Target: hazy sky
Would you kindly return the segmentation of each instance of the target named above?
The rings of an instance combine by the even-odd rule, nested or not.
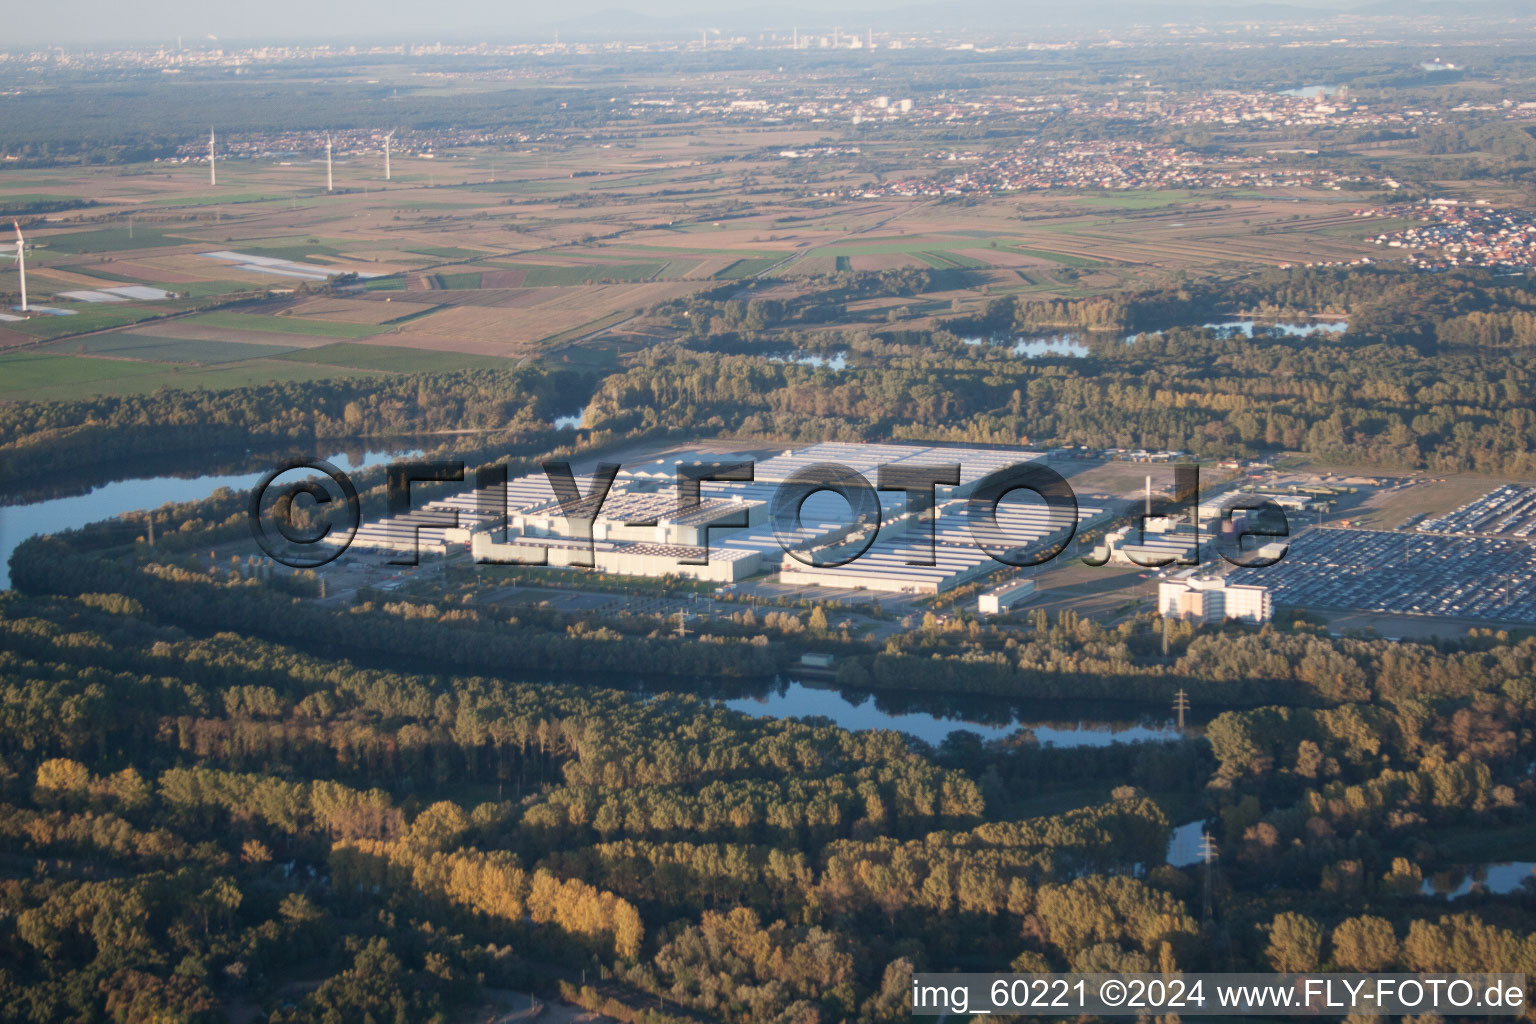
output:
[[[681,17],[713,26],[760,29],[778,24],[814,26],[845,14],[869,17],[908,7],[921,7],[936,25],[977,13],[977,0],[817,0],[776,4],[755,0],[573,0],[556,4],[498,0],[452,0],[448,3],[393,0],[159,0],[134,5],[116,0],[53,0],[37,3],[7,3],[6,28],[0,47],[39,43],[63,45],[111,42],[174,42],[179,33],[187,45],[211,45],[210,36],[223,41],[319,40],[342,43],[406,35],[421,40],[479,38],[495,41],[543,36],[546,29],[557,25],[572,36],[611,29],[623,20],[602,15],[616,9],[665,20]],[[979,0],[983,7],[1001,3],[1009,14],[1028,18],[1034,10],[1057,21],[1062,10],[1093,10],[1093,23],[1112,26],[1114,17],[1159,16],[1168,8],[1243,9],[1275,0],[1112,0],[1066,5],[1050,0]],[[1352,7],[1365,0],[1278,0],[1288,7]]]

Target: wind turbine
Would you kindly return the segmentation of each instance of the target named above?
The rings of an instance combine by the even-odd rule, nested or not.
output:
[[[332,142],[329,133],[327,133],[326,140],[327,168],[327,192],[333,192],[332,159]]]
[[[390,152],[390,148],[393,132],[386,133],[384,154],[385,156],[385,171],[386,181],[391,180]]]
[[[29,311],[26,287],[24,253],[24,238],[19,227],[19,222],[13,220],[13,225],[15,229],[17,238],[16,245],[16,259],[17,257],[20,283],[20,311],[25,312]]]
[[[215,136],[213,128],[210,128],[209,149],[210,179],[210,186],[216,186],[215,145]]]

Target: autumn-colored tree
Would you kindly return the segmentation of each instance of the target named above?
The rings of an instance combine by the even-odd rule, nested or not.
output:
[[[1383,918],[1367,915],[1345,919],[1334,928],[1331,938],[1332,954],[1336,963],[1349,970],[1363,973],[1383,970],[1396,961],[1398,950],[1398,941],[1391,923]]]
[[[1275,916],[1269,928],[1269,938],[1265,956],[1272,968],[1280,973],[1302,973],[1316,970],[1320,962],[1323,937],[1322,929],[1315,920],[1303,914],[1292,912],[1283,912]]]

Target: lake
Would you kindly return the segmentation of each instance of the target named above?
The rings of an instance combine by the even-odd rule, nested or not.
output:
[[[1326,335],[1342,334],[1349,325],[1344,321],[1311,321],[1291,323],[1257,321],[1248,319],[1206,322],[1194,326],[1215,331],[1220,336],[1253,338],[1257,329],[1290,337],[1308,337],[1321,334]],[[1142,334],[1127,334],[1123,340],[1128,343],[1134,343]],[[1143,334],[1158,334],[1162,331],[1147,331]]]
[[[1135,707],[1083,704],[1079,707],[1063,704],[1058,710],[1059,717],[1045,722],[1026,715],[1006,701],[959,697],[928,697],[918,694],[857,691],[791,681],[769,686],[765,692],[722,699],[724,706],[750,715],[779,718],[823,717],[848,730],[888,729],[904,732],[937,746],[956,730],[974,732],[986,740],[1004,739],[1026,728],[1041,745],[1065,748],[1106,746],[1110,744],[1180,740],[1181,734],[1173,721],[1160,717],[1134,718]]]
[[[272,466],[254,472],[183,477],[157,476],[116,480],[90,489],[87,493],[15,505],[0,506],[0,589],[10,588],[9,559],[16,546],[30,537],[74,528],[137,511],[153,509],[170,502],[186,502],[204,499],[222,486],[237,490],[252,487],[273,467],[287,460],[273,455]],[[343,451],[326,458],[340,469],[349,473],[421,453],[417,451],[366,451],[356,460]]]
[[[1250,320],[1228,320],[1199,324],[1203,328],[1212,329],[1225,336],[1235,336],[1240,335],[1252,338],[1257,328],[1287,336],[1302,337],[1320,334],[1336,334],[1344,332],[1347,328],[1347,321],[1310,321],[1298,323],[1265,322]]]
[[[1061,333],[1059,334],[989,338],[979,337],[965,337],[961,339],[967,345],[979,345],[985,343],[1007,348],[1012,355],[1023,358],[1056,357],[1085,357],[1091,352],[1083,336],[1075,333]]]
[[[1461,868],[1437,873],[1423,882],[1422,892],[1426,895],[1439,895],[1449,900],[1471,893],[1475,887],[1494,894],[1508,894],[1516,891],[1532,876],[1536,863],[1525,861],[1513,861]]]
[[[986,344],[1007,348],[1011,355],[1022,358],[1062,357],[1079,358],[1090,355],[1092,350],[1086,335],[1075,332],[1039,335],[1021,335],[992,337],[970,336],[960,338],[965,344],[975,346]],[[1291,337],[1340,334],[1347,329],[1347,321],[1313,321],[1294,323],[1274,323],[1244,319],[1207,322],[1193,326],[1211,330],[1223,337],[1254,337],[1256,331],[1272,332]],[[1123,337],[1125,343],[1134,343],[1142,334],[1128,334]],[[1143,334],[1158,334],[1162,331],[1147,331]]]
[[[847,367],[847,354],[844,350],[829,355],[798,351],[767,356],[768,362],[789,363],[839,371]]]
[[[1202,838],[1207,828],[1205,820],[1196,820],[1175,827],[1170,836],[1165,862],[1174,867],[1188,867],[1200,863],[1203,858],[1201,852]]]

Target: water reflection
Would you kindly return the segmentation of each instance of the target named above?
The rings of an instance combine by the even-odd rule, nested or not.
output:
[[[847,351],[839,351],[830,355],[796,350],[789,352],[766,356],[767,360],[771,362],[796,364],[839,371],[847,367]]]
[[[1200,327],[1216,331],[1220,335],[1229,337],[1240,335],[1251,338],[1259,331],[1294,337],[1303,337],[1318,334],[1335,334],[1344,332],[1349,324],[1343,321],[1310,321],[1293,323],[1279,322],[1266,322],[1251,320],[1228,320],[1203,323]]]
[[[1170,836],[1166,857],[1167,864],[1176,867],[1187,867],[1198,863],[1202,860],[1201,845],[1207,822],[1203,820],[1196,820],[1175,827]]]
[[[1346,321],[1268,322],[1247,319],[1205,322],[1194,326],[1198,328],[1212,330],[1220,337],[1228,338],[1237,337],[1253,338],[1256,333],[1276,335],[1287,337],[1309,337],[1321,334],[1327,335],[1342,334],[1349,325]],[[1144,334],[1162,334],[1162,330],[1128,334],[1124,336],[1125,343],[1133,343]]]
[[[281,456],[249,456],[242,460],[243,466],[259,466],[259,469],[191,476],[164,475],[115,480],[92,488],[83,494],[0,507],[0,589],[10,588],[9,560],[16,547],[30,537],[72,529],[132,512],[157,508],[167,503],[199,501],[221,488],[242,489],[254,486]],[[322,456],[347,473],[421,454],[419,449],[401,450],[340,452]]]
[[[1525,861],[1513,861],[1455,869],[1437,873],[1424,881],[1422,890],[1425,895],[1438,895],[1448,899],[1454,899],[1477,890],[1495,894],[1508,894],[1519,890],[1532,876],[1536,863]]]
[[[1006,346],[1011,355],[1022,358],[1057,357],[1084,357],[1090,354],[1091,349],[1082,335],[1073,333],[1058,333],[1060,334],[999,337],[965,337],[961,339],[967,345],[978,345],[986,343],[1001,347]]]
[[[1100,747],[1116,743],[1171,741],[1182,737],[1176,725],[1160,713],[1136,718],[1137,708],[1103,702],[1061,702],[1052,705],[1056,718],[1041,720],[1021,706],[1004,700],[961,695],[943,695],[843,689],[794,681],[741,685],[728,690],[718,686],[710,693],[728,707],[751,715],[769,717],[823,717],[848,730],[888,729],[904,732],[937,746],[955,731],[969,731],[987,740],[1005,739],[1025,730],[1041,745],[1063,748]]]

